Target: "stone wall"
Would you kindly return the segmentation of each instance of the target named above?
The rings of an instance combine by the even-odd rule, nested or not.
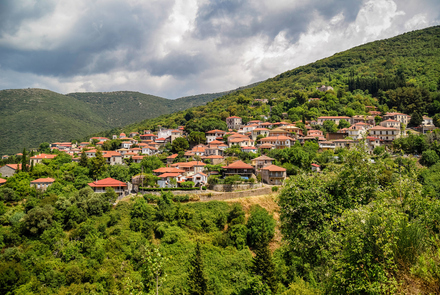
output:
[[[174,195],[196,195],[205,192],[205,191],[199,189],[197,190],[192,190],[178,191],[180,190],[164,191],[165,192],[170,192]],[[138,193],[145,194],[151,194],[160,196],[161,195],[161,191],[141,191]]]
[[[229,184],[220,184],[210,185],[210,189],[215,191],[222,192],[232,192],[238,190],[245,190],[258,188],[262,187],[262,184],[260,183],[248,183],[244,184],[233,184],[235,185]]]

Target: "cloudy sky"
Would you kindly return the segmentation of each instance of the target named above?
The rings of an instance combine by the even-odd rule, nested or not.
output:
[[[232,1],[218,0],[74,0],[0,0],[0,89],[36,87],[48,89],[62,93],[93,91],[131,90],[171,98],[233,89],[272,77],[283,72],[364,43],[394,36],[405,32],[440,24],[440,0],[236,0]]]

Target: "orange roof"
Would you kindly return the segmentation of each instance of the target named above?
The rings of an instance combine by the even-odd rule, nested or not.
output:
[[[398,130],[398,129],[390,127],[374,126],[376,127],[374,127],[368,130],[374,130],[372,131],[377,130]]]
[[[262,156],[252,159],[255,160],[260,161],[267,160],[271,160],[273,161],[274,159],[269,157],[265,155],[262,155]]]
[[[30,158],[31,159],[52,159],[56,157],[58,155],[54,154],[46,154],[42,153],[42,154],[37,155]]]
[[[277,140],[292,140],[292,141],[295,139],[285,136],[281,135],[279,136],[272,136],[264,138],[261,138],[260,140],[261,142]]]
[[[127,184],[123,182],[109,177],[110,178],[107,178],[90,183],[88,183],[89,186],[94,187],[126,187],[127,185]]]
[[[227,119],[236,118],[240,118],[241,120],[241,117],[235,116],[230,116],[232,117],[228,117]]]
[[[224,142],[217,140],[215,140],[210,142],[209,141],[209,145],[217,145],[224,144]]]
[[[245,163],[242,161],[237,161],[227,166],[223,166],[222,168],[227,169],[254,169],[254,167],[250,165]]]
[[[350,119],[350,117],[344,116],[320,116],[322,117],[318,117],[318,119]]]
[[[206,156],[205,159],[222,159],[225,157],[218,155],[209,155],[211,156]]]
[[[181,162],[175,163],[170,166],[174,167],[181,166],[181,167],[185,167],[200,166],[205,166],[206,164],[200,161],[191,161],[187,162]]]
[[[214,130],[209,131],[205,132],[208,134],[223,133],[227,133],[225,131],[216,129]]]
[[[2,184],[6,183],[7,180],[0,178],[0,184]]]
[[[173,159],[177,157],[178,155],[179,154],[174,154],[172,155],[167,157],[167,159]]]
[[[261,170],[265,170],[277,172],[285,172],[286,170],[287,169],[274,165],[269,165],[271,166],[267,166],[261,169]]]
[[[267,148],[271,148],[275,146],[273,144],[265,143],[267,144],[263,144],[258,147],[260,148],[264,148],[262,149]]]
[[[186,171],[177,168],[171,167],[163,167],[153,170],[154,173],[182,173]]]
[[[38,179],[37,179],[33,181],[30,182],[32,183],[51,183],[55,182],[55,179],[51,178],[40,178]]]
[[[206,148],[202,146],[196,146],[190,151],[193,152],[205,152],[205,150]]]
[[[4,165],[15,170],[21,170],[22,168],[22,164],[8,164]]]
[[[162,178],[171,177],[176,177],[182,174],[183,173],[165,173],[158,176],[158,177]]]

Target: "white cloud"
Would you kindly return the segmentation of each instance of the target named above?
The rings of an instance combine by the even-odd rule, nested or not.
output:
[[[406,31],[425,27],[439,23],[440,14],[432,12],[440,10],[440,4],[423,0],[416,6],[410,1],[376,0],[337,2],[325,3],[317,0],[299,1],[268,0],[231,2],[227,1],[191,0],[186,1],[168,0],[143,1],[139,0],[120,1],[112,0],[78,0],[74,1],[44,1],[54,9],[44,11],[37,17],[24,17],[16,23],[17,29],[0,32],[0,88],[17,88],[36,87],[47,88],[58,92],[132,90],[171,98],[202,93],[229,90],[271,77],[283,72],[364,43],[397,35]],[[32,11],[39,1],[21,1],[15,11]],[[218,13],[209,9],[221,9]],[[200,14],[202,5],[206,9]],[[357,11],[348,11],[348,7]]]

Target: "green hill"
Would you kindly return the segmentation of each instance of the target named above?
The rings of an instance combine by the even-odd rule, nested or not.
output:
[[[46,141],[61,141],[68,140],[79,137],[91,132],[96,132],[110,127],[106,122],[86,105],[77,99],[59,94],[48,90],[38,89],[19,89],[17,90],[6,90],[0,91],[0,139],[0,154],[6,154],[15,153],[24,147],[38,147],[39,143]]]
[[[202,126],[204,121],[222,120],[231,115],[241,116],[245,120],[272,115],[271,120],[288,119],[295,121],[303,119],[314,119],[323,115],[342,115],[367,114],[368,110],[364,106],[375,106],[381,111],[393,110],[410,114],[415,112],[432,116],[440,113],[440,25],[422,30],[406,33],[389,39],[377,41],[356,47],[310,64],[293,69],[258,84],[253,87],[234,92],[216,99],[208,104],[170,115],[166,115],[126,126],[123,131],[153,129],[158,125],[171,127],[184,124]],[[315,89],[322,85],[332,86],[335,91],[321,92]],[[321,101],[308,102],[308,97],[321,98]],[[259,102],[254,99],[269,99],[268,104]],[[213,125],[206,123],[207,128]]]
[[[146,119],[200,105],[226,94],[227,92],[190,96],[172,100],[136,92],[123,91],[100,93],[73,93],[65,95],[42,89],[15,89],[0,91],[0,154],[10,154],[19,152],[24,147],[28,148],[37,147],[42,142],[65,141],[82,138],[88,134],[119,127]]]

